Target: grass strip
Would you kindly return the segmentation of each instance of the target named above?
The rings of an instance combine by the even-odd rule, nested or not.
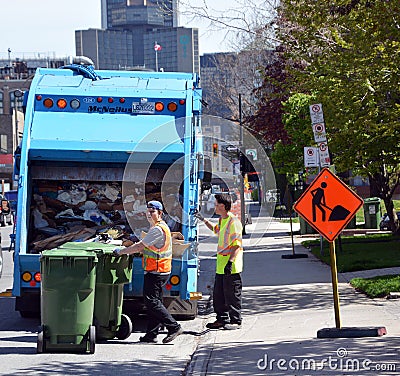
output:
[[[342,242],[342,252],[339,251],[336,243],[336,260],[338,272],[348,272],[395,267],[400,266],[400,242],[397,238],[394,240],[382,242],[381,241],[375,242],[362,242],[346,243]],[[312,247],[311,252],[318,258],[326,264],[330,265],[330,256],[328,243],[326,243],[323,248],[322,255],[319,247]]]
[[[355,278],[350,281],[350,284],[356,289],[364,293],[371,298],[379,298],[386,297],[391,292],[400,292],[400,275],[384,275],[371,278]]]

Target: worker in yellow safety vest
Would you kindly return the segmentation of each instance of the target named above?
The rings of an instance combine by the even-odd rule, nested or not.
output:
[[[198,219],[202,220],[208,228],[218,235],[217,259],[216,266],[216,272],[213,293],[213,305],[216,316],[216,321],[205,325],[211,329],[240,329],[242,322],[241,310],[242,300],[242,284],[241,273],[243,269],[242,226],[241,221],[234,215],[230,212],[232,203],[230,194],[215,194],[215,214],[220,216],[218,223],[214,224],[203,217],[198,211],[195,215]]]
[[[148,312],[149,317],[146,334],[139,338],[140,342],[157,343],[157,336],[160,328],[163,324],[168,331],[168,335],[163,339],[163,343],[167,343],[172,341],[179,335],[183,333],[181,326],[170,314],[163,304],[163,299],[162,291],[163,287],[167,282],[171,273],[172,251],[172,243],[170,230],[166,223],[162,220],[163,208],[162,204],[158,201],[153,200],[148,202],[146,216],[151,226],[149,231],[142,240],[128,247],[114,250],[116,255],[139,253],[143,253],[144,284],[143,291],[144,299]]]

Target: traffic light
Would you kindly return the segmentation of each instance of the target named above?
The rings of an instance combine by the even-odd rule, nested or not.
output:
[[[213,155],[214,157],[218,156],[218,143],[213,143]]]

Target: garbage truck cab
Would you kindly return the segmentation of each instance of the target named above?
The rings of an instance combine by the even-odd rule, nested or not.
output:
[[[16,308],[22,316],[36,316],[40,311],[40,269],[39,256],[42,251],[55,248],[69,241],[100,241],[128,245],[142,237],[149,226],[145,219],[146,202],[155,198],[163,203],[167,222],[173,231],[182,233],[184,239],[175,244],[171,275],[164,292],[169,310],[178,317],[195,318],[197,310],[196,300],[202,296],[197,291],[197,280],[199,265],[197,250],[197,225],[193,213],[197,209],[203,162],[202,137],[200,120],[201,92],[197,75],[188,73],[94,70],[92,65],[72,64],[58,69],[38,68],[32,82],[27,99],[23,137],[16,163],[18,167],[18,195],[16,217],[13,294],[16,298]],[[143,273],[141,256],[133,259],[133,276],[124,293],[124,310],[135,311],[142,300]]]

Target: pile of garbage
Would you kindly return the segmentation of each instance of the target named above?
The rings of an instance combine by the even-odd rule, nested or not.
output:
[[[96,237],[104,241],[108,239],[113,240],[120,240],[122,244],[126,246],[137,240],[129,227],[124,209],[124,203],[122,199],[122,187],[120,183],[97,183],[81,182],[77,183],[40,181],[35,186],[31,209],[31,227],[29,245],[30,253],[38,253],[43,250],[55,248],[68,241],[84,241]],[[130,206],[129,215],[138,215],[139,223],[143,220],[143,227],[148,227],[144,212],[146,207],[137,194],[137,199],[132,195],[127,198],[127,205]]]

